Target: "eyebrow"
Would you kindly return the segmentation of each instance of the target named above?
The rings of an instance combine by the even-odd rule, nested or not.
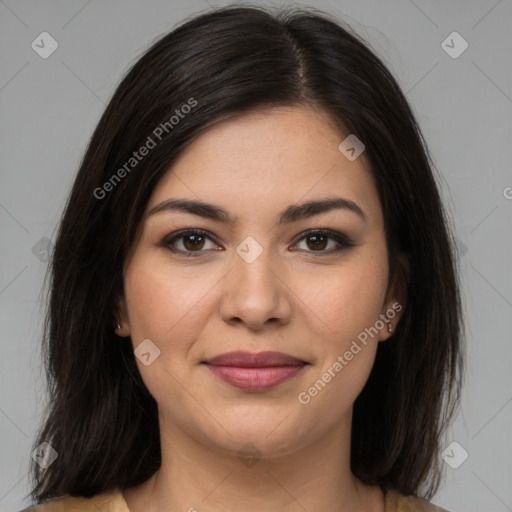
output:
[[[315,200],[300,204],[288,206],[284,211],[280,213],[277,224],[281,225],[294,222],[336,209],[343,209],[356,214],[366,222],[366,216],[362,209],[354,202],[348,199],[339,197],[320,200]],[[229,225],[234,225],[237,219],[233,217],[224,209],[216,205],[195,200],[170,198],[153,207],[147,215],[150,216],[161,212],[174,211],[179,211],[214,220]]]

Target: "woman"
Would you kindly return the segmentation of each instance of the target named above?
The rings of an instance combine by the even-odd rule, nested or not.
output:
[[[387,511],[440,510],[428,501],[439,486],[442,435],[458,401],[462,371],[460,298],[453,243],[422,134],[401,90],[385,66],[356,34],[317,10],[287,10],[275,14],[260,8],[227,7],[194,17],[155,43],[124,77],[94,132],[63,215],[51,267],[51,287],[44,343],[50,396],[48,413],[34,446],[32,498],[39,504],[27,510],[212,511]]]

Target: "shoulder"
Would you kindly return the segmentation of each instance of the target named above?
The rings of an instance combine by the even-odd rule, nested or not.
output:
[[[130,512],[124,499],[122,493],[119,489],[115,489],[88,498],[71,496],[67,495],[38,504],[30,506],[19,512],[98,512],[99,509],[102,512]]]
[[[385,512],[448,512],[448,511],[425,500],[424,499],[412,496],[406,496],[394,490],[389,490],[386,492],[385,505]]]

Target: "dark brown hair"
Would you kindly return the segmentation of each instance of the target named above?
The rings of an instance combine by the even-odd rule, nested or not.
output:
[[[130,341],[120,340],[114,333],[117,300],[123,293],[123,263],[132,244],[152,191],[183,149],[206,128],[227,117],[272,106],[310,105],[328,113],[343,134],[355,134],[363,143],[380,198],[384,218],[391,276],[400,271],[399,254],[406,254],[410,265],[403,316],[390,341],[379,345],[374,368],[354,407],[351,455],[352,471],[362,482],[430,498],[440,483],[440,439],[459,399],[463,363],[461,354],[462,322],[455,249],[426,144],[408,103],[393,76],[366,43],[344,24],[315,9],[287,9],[276,12],[256,7],[225,7],[197,15],[154,43],[128,72],[116,90],[94,132],[65,207],[49,269],[50,282],[43,351],[49,395],[47,412],[33,447],[47,441],[59,456],[46,470],[32,461],[32,498],[39,502],[60,495],[90,496],[117,487],[126,488],[146,481],[161,465],[157,405],[140,377]],[[134,153],[161,127],[159,142],[144,158],[125,167]],[[175,122],[176,108],[197,103]]]

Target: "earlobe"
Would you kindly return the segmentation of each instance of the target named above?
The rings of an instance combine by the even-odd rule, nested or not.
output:
[[[381,320],[380,319],[381,327],[379,333],[378,341],[381,342],[387,341],[392,335],[394,331],[395,322],[396,322],[395,318],[391,316],[389,307],[388,310],[384,311],[380,316]]]
[[[385,310],[381,312],[381,317],[387,325],[380,330],[379,341],[386,341],[392,336],[398,324],[405,306],[407,295],[407,289],[410,273],[409,259],[405,253],[400,253],[399,258],[398,267],[391,283],[389,287],[385,306]]]
[[[115,322],[114,329],[116,334],[121,337],[126,337],[130,335],[129,325],[126,305],[124,297],[119,297],[117,304],[117,310],[118,312],[115,317]]]

